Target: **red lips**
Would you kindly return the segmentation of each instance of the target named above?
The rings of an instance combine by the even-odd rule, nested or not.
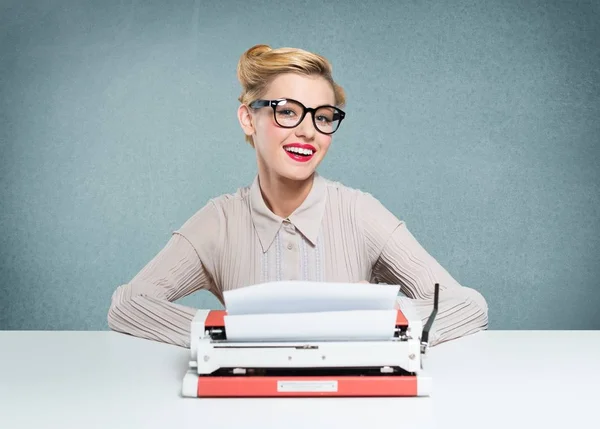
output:
[[[312,159],[312,158],[316,152],[316,148],[309,144],[296,143],[292,143],[284,146],[284,150],[289,157],[295,161],[300,162],[307,162]],[[292,148],[292,147],[296,148],[307,149],[312,151],[312,155],[303,155],[287,151],[285,148]]]

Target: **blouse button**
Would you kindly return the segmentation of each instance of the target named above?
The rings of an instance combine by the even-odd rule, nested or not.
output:
[[[293,245],[292,243],[288,243],[287,247],[290,251],[291,250],[293,249]]]

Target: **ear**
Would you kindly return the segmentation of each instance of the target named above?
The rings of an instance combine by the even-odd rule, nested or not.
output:
[[[249,109],[246,105],[243,104],[238,107],[238,119],[240,123],[242,129],[244,133],[248,136],[252,136],[254,133],[253,118]]]

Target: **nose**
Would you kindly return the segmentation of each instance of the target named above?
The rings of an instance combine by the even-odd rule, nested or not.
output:
[[[316,132],[314,125],[312,121],[312,117],[310,113],[307,113],[301,123],[297,125],[295,129],[295,133],[296,137],[303,137],[308,140],[313,140]]]

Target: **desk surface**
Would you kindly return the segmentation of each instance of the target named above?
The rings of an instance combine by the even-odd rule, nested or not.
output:
[[[600,398],[600,331],[487,331],[433,347],[426,358],[426,368],[433,378],[433,392],[430,398],[297,398],[253,399],[194,399],[180,397],[182,378],[187,368],[189,353],[186,349],[131,337],[113,332],[28,332],[2,331],[0,337],[0,428],[174,428],[286,428],[379,428],[440,427],[444,428],[569,427],[595,425]]]

